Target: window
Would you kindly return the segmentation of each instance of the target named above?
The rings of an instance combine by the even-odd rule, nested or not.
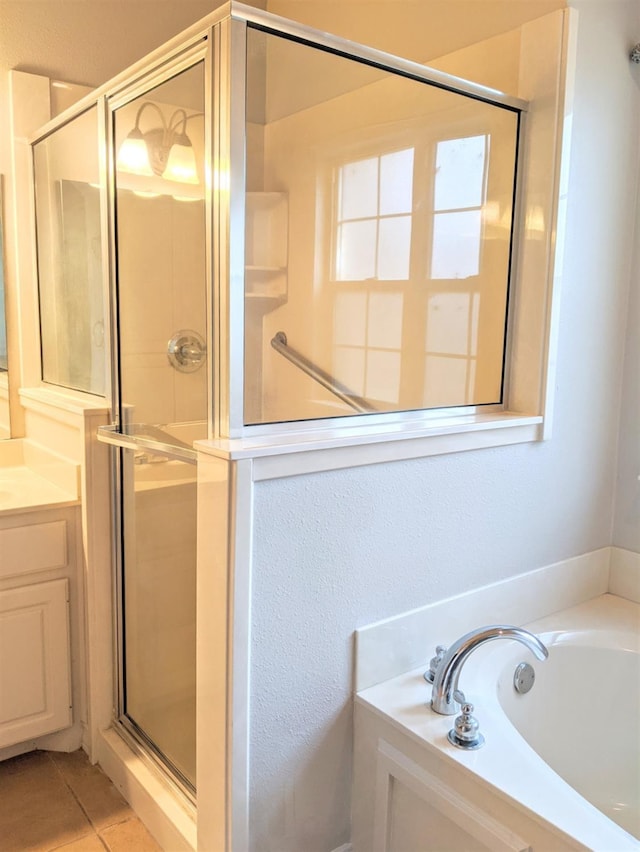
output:
[[[383,408],[412,409],[501,403],[504,347],[486,346],[479,352],[479,339],[497,330],[503,344],[508,276],[510,209],[504,214],[501,276],[492,264],[493,247],[486,247],[485,240],[497,240],[493,220],[501,204],[488,180],[504,166],[491,161],[491,132],[458,135],[440,139],[423,130],[413,146],[345,162],[335,167],[335,205],[333,276],[335,287],[333,317],[333,372],[342,385]]]
[[[382,280],[407,280],[409,276],[412,214],[414,148],[410,148],[379,156],[348,163],[340,167],[338,177],[338,205],[335,268],[335,281],[375,279]]]
[[[482,233],[482,213],[486,198],[486,170],[488,163],[488,134],[444,140],[436,144],[433,231],[431,262],[431,279],[458,279],[478,275],[480,268],[480,252]]]

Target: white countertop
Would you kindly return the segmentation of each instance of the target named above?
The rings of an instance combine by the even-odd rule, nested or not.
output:
[[[63,489],[46,478],[38,474],[28,467],[21,465],[0,467],[0,516],[19,513],[28,510],[47,508],[53,506],[59,507],[76,505],[79,501],[76,495]]]

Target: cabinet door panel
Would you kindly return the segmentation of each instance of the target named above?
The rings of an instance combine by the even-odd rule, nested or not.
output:
[[[0,748],[65,728],[71,724],[68,606],[68,579],[55,580],[0,592]]]

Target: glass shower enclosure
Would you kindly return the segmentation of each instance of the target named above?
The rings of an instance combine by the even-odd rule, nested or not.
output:
[[[59,117],[34,140],[34,154],[44,380],[111,397],[114,423],[99,436],[114,447],[118,689],[115,725],[147,750],[192,798],[196,790],[196,587],[197,495],[197,441],[287,440],[292,431],[437,417],[443,410],[499,409],[504,403],[518,177],[517,156],[523,132],[523,101],[232,2],[209,16]]]

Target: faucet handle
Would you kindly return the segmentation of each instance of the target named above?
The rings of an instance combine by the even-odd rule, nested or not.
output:
[[[436,672],[438,667],[442,661],[447,650],[445,646],[441,645],[437,645],[435,651],[435,656],[430,661],[429,669],[424,674],[424,678],[427,682],[432,683],[434,682]]]
[[[463,749],[472,750],[480,748],[484,743],[484,737],[479,730],[479,724],[476,718],[472,715],[474,710],[474,705],[466,701],[464,694],[459,690],[454,691],[454,699],[461,704],[461,715],[455,718],[454,728],[449,731],[447,738],[451,744]]]

